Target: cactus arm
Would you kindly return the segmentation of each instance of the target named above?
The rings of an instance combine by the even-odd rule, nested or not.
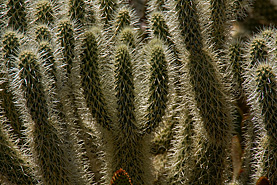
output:
[[[20,118],[20,114],[15,105],[14,101],[15,101],[14,96],[10,89],[10,87],[9,70],[13,68],[14,67],[13,63],[14,59],[17,55],[20,45],[20,41],[19,36],[16,32],[12,31],[7,31],[3,36],[2,42],[3,44],[2,55],[3,53],[3,63],[1,67],[3,71],[1,73],[2,78],[4,79],[1,83],[1,90],[0,94],[1,98],[1,105],[6,113],[6,117],[10,122],[12,130],[13,128],[13,133],[19,140],[18,146],[22,146],[24,143],[24,137],[22,133],[22,131],[26,129],[25,128],[21,119]]]
[[[53,24],[55,19],[54,10],[54,8],[51,2],[47,0],[43,0],[36,3],[35,11],[34,13],[35,19],[35,23],[49,24]]]
[[[71,20],[76,21],[77,24],[80,25],[84,25],[85,21],[85,14],[86,16],[85,8],[85,4],[84,0],[69,0],[69,15],[71,19]]]
[[[276,163],[276,154],[277,146],[276,148],[277,134],[277,129],[276,125],[277,115],[277,90],[276,75],[273,69],[270,65],[262,64],[257,67],[256,72],[256,83],[257,87],[256,92],[258,96],[261,110],[263,127],[265,128],[266,137],[262,136],[261,141],[265,142],[260,142],[259,151],[265,151],[263,152],[258,152],[258,155],[262,154],[264,156],[261,156],[262,163],[260,163],[262,169],[261,173],[269,179],[271,184],[277,184],[277,171],[275,163]]]
[[[21,152],[19,152],[17,148],[16,149],[9,133],[4,127],[4,122],[6,122],[6,117],[5,119],[4,114],[0,113],[2,114],[0,120],[1,120],[0,129],[0,178],[0,182],[5,182],[8,184],[12,183],[15,184],[19,185],[28,184],[32,185],[37,183],[34,177],[34,174],[32,174],[32,170],[30,166],[28,166],[26,161],[22,156]]]
[[[33,128],[31,128],[32,132],[32,142],[33,154],[37,164],[39,168],[39,172],[42,177],[43,182],[46,184],[61,184],[71,184],[72,182],[71,172],[69,168],[69,163],[67,154],[65,153],[64,146],[59,136],[58,131],[54,124],[53,120],[49,119],[48,108],[46,98],[42,82],[42,75],[40,71],[38,66],[36,57],[33,52],[29,51],[22,51],[19,57],[20,61],[19,68],[20,66],[20,76],[22,80],[22,88],[25,93],[26,103],[32,119],[34,122]]]
[[[165,114],[165,110],[167,105],[168,97],[167,98],[168,92],[168,72],[167,65],[168,65],[164,49],[163,48],[161,43],[157,43],[152,45],[151,50],[149,54],[150,57],[149,62],[151,66],[150,83],[150,96],[148,102],[149,102],[149,106],[147,110],[147,121],[145,127],[146,125],[146,132],[149,133],[158,126],[158,125],[162,120],[162,118]]]
[[[210,0],[211,22],[211,26],[210,30],[211,36],[211,41],[213,44],[213,46],[214,50],[218,52],[224,48],[224,44],[226,43],[227,31],[227,24],[226,26],[227,20],[227,1],[225,0]]]
[[[26,30],[27,25],[27,21],[26,14],[27,16],[26,9],[26,4],[27,2],[23,0],[10,0],[6,5],[8,9],[6,16],[8,19],[8,24],[7,26],[9,27],[20,31],[23,32]]]
[[[116,9],[118,5],[117,4],[117,0],[99,0],[100,10],[100,12],[104,25],[108,26],[110,21],[112,20]]]
[[[111,129],[112,123],[111,119],[106,109],[106,102],[104,97],[102,93],[102,90],[100,82],[99,69],[99,53],[97,40],[95,33],[92,31],[87,31],[84,36],[82,43],[82,51],[80,56],[81,66],[81,74],[82,86],[84,90],[84,93],[87,104],[92,114],[92,115],[101,126],[109,130]]]

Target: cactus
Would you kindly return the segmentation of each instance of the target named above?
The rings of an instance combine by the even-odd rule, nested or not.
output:
[[[23,0],[9,0],[6,5],[8,10],[7,11],[5,16],[8,20],[7,22],[7,26],[13,29],[14,29],[18,30],[22,32],[26,30],[27,26],[27,22],[26,13],[27,15],[26,8],[26,4],[28,3]]]
[[[273,165],[276,161],[276,153],[274,152],[276,149],[276,125],[275,127],[276,119],[276,79],[275,72],[272,67],[268,64],[260,64],[256,70],[256,91],[254,97],[258,99],[258,106],[252,101],[252,107],[253,111],[261,111],[261,118],[257,117],[253,118],[258,122],[255,122],[255,126],[258,128],[264,128],[264,131],[259,132],[259,137],[258,141],[260,141],[257,150],[257,158],[259,159],[257,168],[257,176],[266,176],[270,180],[271,184],[276,184],[277,180],[276,179],[276,167]],[[257,109],[259,105],[260,109]],[[257,106],[256,108],[253,106]]]
[[[97,37],[93,31],[87,31],[84,37],[82,47],[82,52],[80,56],[81,66],[81,74],[80,72],[82,82],[82,86],[84,90],[85,98],[88,106],[93,116],[101,126],[102,125],[104,128],[111,129],[111,119],[108,114],[106,108],[105,104],[106,104],[104,97],[102,94],[99,73],[98,74],[99,63],[98,65],[99,55]]]
[[[26,104],[30,113],[31,118],[34,124],[30,129],[32,134],[32,150],[35,159],[39,167],[39,173],[42,177],[42,181],[46,184],[57,183],[57,184],[61,183],[70,184],[72,183],[71,171],[69,165],[68,156],[66,156],[62,142],[54,123],[53,119],[49,118],[47,102],[42,81],[42,75],[39,70],[39,66],[37,62],[37,58],[33,52],[27,50],[21,52],[19,56],[20,64],[19,63],[20,71],[19,77],[20,76],[22,80],[22,89],[25,95],[24,96],[26,99]]]
[[[34,16],[36,17],[35,21],[36,23],[49,24],[53,24],[54,20],[55,20],[54,13],[54,8],[50,1],[44,0],[43,1],[39,1],[36,5],[36,9],[35,14]]]
[[[227,15],[228,11],[227,6],[227,1],[223,0],[212,0],[210,1],[211,21],[211,26],[210,30],[211,34],[211,41],[214,45],[214,49],[218,52],[223,49],[225,42],[226,44],[227,39],[226,37],[228,36],[227,31],[228,31],[226,27],[228,26],[227,23],[229,23]]]
[[[189,183],[206,184],[211,178],[213,182],[217,184],[222,184],[225,175],[223,170],[227,167],[226,165],[227,155],[226,150],[229,142],[233,127],[231,123],[231,116],[230,114],[231,110],[228,104],[228,99],[224,92],[226,92],[220,74],[217,69],[213,56],[205,49],[203,37],[200,29],[199,16],[197,10],[197,4],[193,1],[176,1],[175,7],[180,26],[182,28],[181,32],[184,37],[185,46],[189,53],[187,68],[190,74],[189,79],[195,94],[195,103],[199,110],[199,115],[202,122],[203,131],[201,132],[200,137],[205,137],[199,141],[200,143],[196,145],[204,150],[202,154],[200,150],[197,159],[198,163],[193,171],[194,177]],[[202,172],[200,165],[204,167]]]
[[[83,25],[82,24],[84,23],[85,17],[85,2],[82,0],[70,0],[69,3],[69,15],[71,19],[77,22],[77,24]]]
[[[113,16],[114,16],[115,11],[118,5],[116,0],[100,0],[99,2],[100,6],[101,16],[103,20],[103,22],[105,25],[109,25],[109,21],[111,21]]]
[[[276,184],[274,144],[277,136],[275,127],[276,89],[276,28],[264,29],[244,43],[240,40],[233,40],[229,29],[233,18],[240,19],[245,8],[250,5],[250,0],[246,1],[237,0],[227,1],[222,0],[198,1],[187,0],[167,1],[152,0],[146,3],[146,21],[137,19],[136,13],[126,1],[107,0],[87,1],[34,0],[30,1],[10,0],[0,5],[1,15],[1,105],[3,109],[0,132],[5,161],[0,172],[0,182],[8,184],[111,184],[217,184],[239,184],[256,183],[261,176],[267,177],[271,184]],[[25,159],[25,154],[29,155],[31,161]],[[15,180],[14,172],[21,178]],[[249,112],[246,98],[251,108]],[[12,141],[10,133],[17,142]],[[12,166],[13,172],[6,166]]]
[[[10,88],[9,89],[11,79],[8,77],[9,71],[6,69],[12,69],[10,68],[14,67],[13,62],[14,61],[16,56],[17,56],[20,45],[20,37],[16,32],[12,31],[7,31],[3,36],[2,40],[3,46],[2,50],[3,58],[3,62],[1,68],[2,69],[1,76],[3,81],[1,83],[1,105],[6,114],[6,116],[10,122],[11,128],[13,129],[13,133],[17,138],[19,141],[19,146],[22,146],[24,143],[24,136],[22,133],[25,128],[21,119],[20,118],[20,114],[14,102],[14,96]]]
[[[34,173],[33,175],[31,167],[27,164],[26,158],[25,160],[21,152],[15,147],[15,143],[13,142],[9,133],[4,127],[3,123],[7,121],[5,117],[1,114],[0,135],[0,142],[1,140],[0,151],[1,160],[0,167],[1,167],[0,174],[0,182],[4,182],[8,184],[28,184],[32,185],[37,183],[34,177]]]
[[[267,48],[265,40],[262,38],[260,38],[257,36],[258,37],[253,39],[251,45],[250,43],[249,53],[250,57],[249,57],[251,61],[251,65],[256,65],[266,60],[268,55],[268,48]]]

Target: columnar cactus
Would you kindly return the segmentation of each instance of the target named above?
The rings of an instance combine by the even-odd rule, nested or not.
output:
[[[193,170],[192,171],[193,176],[187,183],[206,184],[210,181],[212,181],[216,184],[223,184],[225,180],[225,170],[227,166],[227,151],[231,138],[233,127],[231,123],[231,108],[229,107],[228,98],[225,93],[224,84],[223,84],[221,75],[218,71],[214,58],[205,47],[204,37],[202,36],[201,25],[199,21],[199,13],[197,7],[197,2],[193,1],[181,1],[181,0],[171,4],[173,9],[174,7],[178,18],[186,49],[189,51],[187,68],[189,75],[189,80],[195,94],[194,100],[199,111],[197,116],[199,116],[201,128],[200,127],[201,133],[197,129],[200,139],[196,145],[196,149],[199,153],[195,160],[197,161]]]
[[[26,10],[26,6],[27,2],[24,0],[9,0],[6,5],[7,7],[6,17],[4,18],[8,19],[7,24],[7,26],[13,28],[13,29],[17,29],[22,32],[26,30],[27,25],[27,21],[26,14],[27,14]]]
[[[22,154],[15,146],[14,142],[13,142],[11,137],[5,127],[4,124],[7,120],[2,114],[1,118],[0,131],[0,143],[1,141],[0,150],[0,157],[1,161],[0,166],[1,167],[0,174],[0,181],[5,183],[8,184],[17,184],[19,185],[28,184],[32,185],[37,183],[32,172],[31,166],[27,164],[27,162],[22,155]]]
[[[14,65],[14,61],[16,56],[17,56],[20,45],[20,36],[14,31],[5,31],[7,32],[3,35],[2,42],[3,46],[2,50],[3,58],[1,69],[2,69],[1,74],[2,81],[1,84],[1,106],[5,112],[7,117],[10,122],[11,128],[13,129],[13,133],[18,140],[19,138],[19,145],[24,145],[23,140],[24,136],[22,134],[22,130],[24,130],[23,122],[20,118],[21,115],[20,115],[19,111],[14,103],[14,96],[9,86],[10,86],[10,82],[11,80],[8,75],[9,73],[8,69],[10,69],[15,66]]]
[[[253,66],[259,64],[261,62],[265,61],[268,55],[268,49],[266,45],[265,40],[262,38],[256,37],[258,38],[253,39],[253,40],[250,46],[250,51],[249,51],[251,63]]]
[[[276,65],[276,31],[273,27],[263,31],[244,44],[239,40],[232,41],[230,28],[232,18],[241,18],[242,13],[250,1],[233,0],[229,1],[222,0],[198,1],[191,0],[161,1],[153,0],[146,3],[146,21],[139,20],[126,1],[106,0],[93,1],[59,0],[26,1],[18,0],[9,0],[0,4],[1,24],[1,105],[3,109],[0,120],[0,138],[3,145],[0,154],[4,160],[0,172],[0,183],[13,184],[113,184],[126,184],[151,185],[155,183],[178,184],[244,184],[263,181],[257,179],[261,176],[268,179],[271,184],[276,184],[275,154],[276,130],[274,125],[276,121]],[[151,141],[159,145],[151,154]],[[249,100],[251,111],[247,109],[245,99]],[[233,106],[234,102],[240,108],[236,110]],[[18,143],[11,140],[11,134]],[[162,170],[156,172],[154,166]],[[30,158],[24,159],[27,153]],[[153,177],[157,173],[158,180]],[[234,130],[236,123],[238,130]]]
[[[105,98],[102,94],[99,72],[99,51],[97,39],[97,34],[93,30],[85,32],[84,38],[82,42],[82,51],[80,56],[81,68],[81,81],[86,101],[91,113],[93,116],[101,126],[109,130],[111,129],[111,119],[108,114],[106,109],[106,105]]]
[[[275,69],[269,64],[259,64],[256,69],[255,82],[256,82],[254,87],[255,91],[251,98],[251,106],[252,110],[256,112],[254,119],[255,128],[259,129],[260,131],[258,134],[258,143],[256,156],[258,160],[256,168],[256,172],[255,181],[261,176],[266,176],[270,180],[271,184],[276,184],[276,165],[270,165],[276,163],[276,145],[276,125],[275,127],[276,119],[276,84],[276,80]],[[259,112],[261,114],[256,114]]]
[[[81,24],[80,25],[84,24],[85,16],[85,2],[82,0],[70,0],[69,3],[69,15],[71,19],[77,22],[77,24]]]
[[[72,171],[70,168],[70,164],[62,141],[59,135],[57,126],[53,118],[49,117],[49,111],[43,85],[43,81],[36,55],[31,51],[27,50],[21,52],[19,56],[20,63],[19,64],[19,75],[22,80],[22,90],[26,99],[26,105],[30,113],[31,120],[25,121],[28,122],[33,121],[33,125],[28,125],[31,132],[32,137],[30,138],[31,142],[32,150],[35,160],[39,168],[38,172],[41,176],[42,180],[45,184],[49,184],[53,183],[58,184],[62,183],[65,184],[71,184],[75,181],[72,180]]]
[[[34,16],[36,17],[35,20],[36,23],[50,24],[54,24],[53,23],[55,19],[55,15],[54,8],[51,2],[46,0],[42,0],[44,1],[39,1],[36,5],[35,15]]]
[[[168,93],[168,73],[167,68],[168,65],[164,49],[162,47],[162,43],[158,43],[153,45],[151,50],[150,57],[151,68],[150,69],[151,73],[150,80],[151,85],[150,86],[150,91],[149,104],[146,124],[147,132],[151,132],[151,130],[158,126],[158,125],[161,121],[163,116],[164,116],[167,103],[168,99],[167,97]]]
[[[214,46],[215,51],[219,52],[218,51],[223,49],[225,44],[226,44],[227,39],[225,38],[228,37],[227,27],[229,22],[228,19],[229,18],[227,14],[228,12],[227,6],[228,1],[224,0],[210,0],[210,6],[211,16],[210,14],[211,23],[210,27],[211,41],[214,45],[213,48]]]
[[[101,17],[102,17],[103,21],[104,24],[106,25],[110,24],[109,23],[110,20],[111,22],[113,15],[114,17],[115,11],[118,5],[117,0],[99,0]]]

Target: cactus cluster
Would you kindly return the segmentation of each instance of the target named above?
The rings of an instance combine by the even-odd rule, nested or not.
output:
[[[250,1],[226,0],[187,0],[165,1],[151,0],[146,3],[146,7],[144,27],[127,1],[107,0],[92,1],[88,0],[8,0],[1,3],[0,89],[1,114],[0,119],[0,184],[76,184],[80,185],[95,184],[127,185],[178,184],[277,184],[276,162],[277,122],[276,86],[277,32],[275,27],[264,28],[257,34],[245,41],[232,37],[230,27],[233,22],[250,3]]]

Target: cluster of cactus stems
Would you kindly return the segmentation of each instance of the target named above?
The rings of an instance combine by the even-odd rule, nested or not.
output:
[[[1,104],[0,127],[0,184],[109,184],[113,185],[190,184],[277,184],[277,143],[276,58],[277,33],[276,28],[265,28],[246,42],[231,37],[230,27],[234,18],[238,17],[251,2],[236,0],[196,0],[151,0],[146,3],[147,30],[141,30],[139,20],[127,1],[107,0],[92,1],[76,0],[7,0],[1,3],[1,67],[0,100]],[[162,155],[162,160],[155,159]]]

